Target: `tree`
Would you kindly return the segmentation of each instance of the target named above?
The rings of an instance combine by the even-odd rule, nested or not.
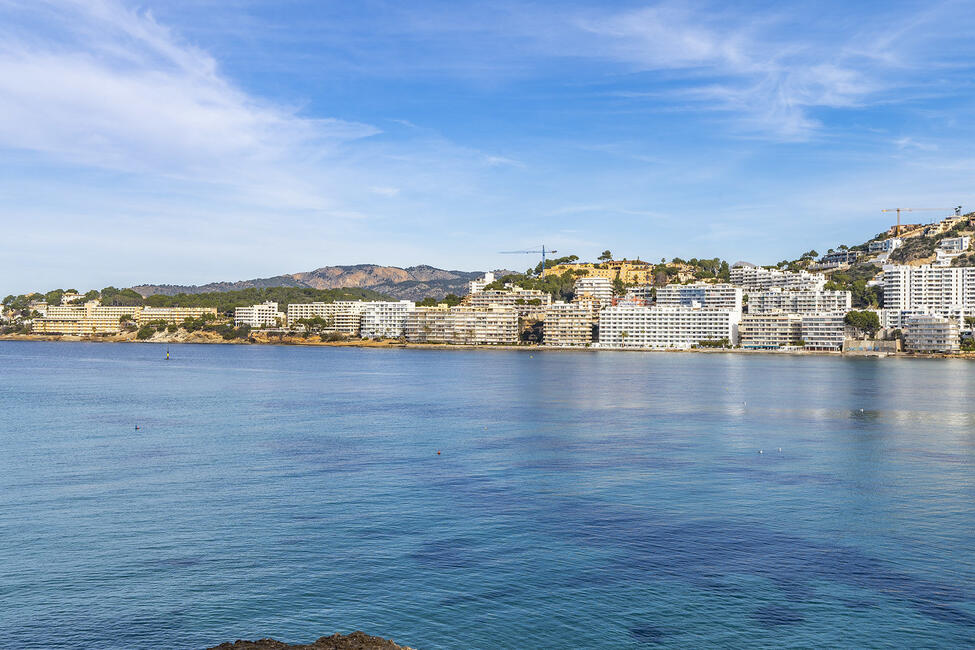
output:
[[[847,313],[844,319],[845,323],[853,328],[859,333],[871,336],[877,332],[880,328],[880,322],[877,313],[873,311],[856,311],[855,310]]]
[[[808,251],[802,255],[800,259],[805,260],[813,259],[819,256],[819,253],[814,249],[809,251]]]
[[[606,249],[596,258],[600,261],[607,261],[613,259],[613,255],[610,250]]]

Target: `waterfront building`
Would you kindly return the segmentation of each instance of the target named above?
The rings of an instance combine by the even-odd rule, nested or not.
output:
[[[336,301],[332,302],[290,303],[287,309],[287,321],[290,326],[295,326],[299,320],[321,318],[328,323],[322,330],[359,336],[361,328],[362,314],[365,308],[372,303],[364,301]]]
[[[749,314],[764,314],[777,312],[796,313],[811,313],[841,311],[845,312],[851,310],[852,300],[851,291],[815,290],[786,291],[777,288],[763,291],[749,293],[747,308]]]
[[[764,268],[744,262],[737,262],[730,269],[731,284],[743,287],[747,292],[767,290],[773,288],[779,288],[789,290],[810,290],[814,291],[824,289],[826,282],[826,277],[818,273],[813,273],[803,270],[795,272]]]
[[[737,287],[730,284],[717,284],[697,283],[687,285],[671,284],[658,288],[656,292],[656,305],[661,306],[672,306],[699,307],[709,309],[721,309],[741,312],[743,303],[743,291],[741,287]]]
[[[511,307],[493,305],[486,308],[477,308],[466,306],[455,306],[448,310],[448,342],[453,344],[480,345],[516,344],[519,339],[519,316],[517,310]]]
[[[937,315],[915,315],[907,318],[904,330],[904,339],[905,349],[917,352],[956,352],[960,350],[960,327],[959,322],[953,319]]]
[[[90,301],[83,306],[73,305],[47,305],[44,317],[33,320],[32,329],[35,333],[78,335],[107,334],[118,333],[121,327],[120,322],[123,317],[137,322],[143,308],[139,306],[103,306],[97,301]]]
[[[525,289],[509,283],[504,290],[485,290],[468,296],[468,304],[472,307],[479,309],[486,309],[494,306],[513,307],[521,318],[532,319],[541,319],[552,301],[551,295],[543,291]]]
[[[366,305],[363,310],[361,320],[361,338],[401,338],[404,334],[406,316],[417,308],[414,302],[406,300],[395,302],[373,302]]]
[[[164,321],[168,324],[181,323],[189,318],[195,319],[209,316],[216,318],[218,310],[214,307],[154,307],[148,306],[142,308],[135,321],[140,325],[150,322],[157,321]]]
[[[633,303],[624,302],[602,310],[599,315],[599,347],[621,348],[686,349],[704,342],[726,341],[729,345],[738,345],[738,326],[741,319],[741,311],[709,309],[697,309],[686,307],[649,307]]]
[[[802,315],[795,313],[765,313],[757,314],[749,313],[742,316],[739,330],[741,347],[751,349],[775,349],[801,345],[802,339]]]
[[[464,305],[449,307],[439,305],[430,307],[418,307],[407,314],[404,326],[404,334],[407,341],[418,343],[444,343],[466,345],[482,345],[517,344],[519,336],[519,316],[514,308],[494,305],[486,308],[475,308]]]
[[[582,347],[589,346],[593,341],[593,317],[592,302],[586,303],[577,302],[569,303],[556,301],[548,309],[545,315],[543,340],[545,345],[564,347]]]
[[[449,324],[449,309],[445,304],[425,307],[417,307],[412,311],[407,313],[404,323],[404,335],[408,342],[423,343],[449,343],[451,336]]]
[[[236,307],[235,312],[234,321],[235,327],[246,326],[256,329],[277,327],[285,322],[286,318],[285,314],[279,311],[277,302],[267,301],[261,304],[241,307]]]
[[[494,282],[495,280],[495,274],[492,272],[487,272],[481,279],[473,280],[468,283],[469,292],[468,293],[472,295],[484,290],[485,286]]]
[[[823,351],[842,351],[844,341],[846,337],[845,312],[832,312],[834,313],[801,314],[801,336],[805,349]]]
[[[580,277],[575,283],[574,288],[575,298],[580,300],[588,297],[594,301],[600,306],[607,306],[611,304],[613,299],[613,284],[608,278],[597,276],[585,277]]]

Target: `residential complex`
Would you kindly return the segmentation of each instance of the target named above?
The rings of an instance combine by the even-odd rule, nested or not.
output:
[[[415,303],[407,300],[403,300],[396,302],[376,302],[368,303],[363,309],[361,321],[361,337],[374,339],[379,338],[399,338],[404,336],[407,315],[416,309]]]
[[[852,297],[849,291],[808,290],[800,291],[787,291],[777,288],[748,294],[748,314],[763,314],[779,312],[792,313],[814,313],[832,311],[850,311],[852,303]]]
[[[613,348],[687,349],[705,342],[724,342],[728,345],[738,345],[738,327],[741,316],[741,311],[710,309],[700,309],[685,307],[652,307],[631,303],[621,303],[602,310],[599,315],[599,347]]]
[[[957,320],[941,316],[933,315],[918,315],[907,318],[904,340],[905,349],[917,352],[956,352],[960,350],[960,326]]]
[[[833,312],[835,313],[803,314],[801,322],[801,337],[805,349],[821,351],[842,351],[843,343],[846,336],[845,312]]]
[[[321,330],[341,333],[358,336],[361,330],[362,314],[366,307],[375,303],[362,301],[336,301],[328,303],[321,302],[305,303],[290,303],[287,308],[287,321],[289,326],[293,327],[303,320],[318,318],[323,320],[327,323]]]
[[[742,312],[743,300],[743,292],[741,287],[737,287],[730,284],[715,284],[698,283],[689,285],[672,284],[658,288],[656,292],[656,306],[674,306],[697,307],[709,309],[721,309]]]
[[[743,287],[748,292],[766,290],[776,288],[795,290],[821,290],[825,287],[826,281],[825,275],[809,272],[804,270],[795,272],[764,268],[744,262],[738,262],[731,266],[730,273],[731,284]]]
[[[525,289],[512,285],[508,285],[502,290],[485,290],[468,296],[469,305],[476,308],[485,309],[495,306],[513,307],[521,318],[534,319],[542,319],[546,310],[552,301],[551,295],[543,291]]]
[[[102,306],[98,300],[88,302],[83,305],[49,305],[44,309],[45,316],[33,320],[33,331],[37,333],[73,335],[112,334],[119,333],[123,319],[139,325],[151,322],[179,323],[189,318],[196,318],[208,315],[216,317],[216,308],[147,307],[139,306]]]
[[[286,318],[285,314],[279,311],[278,307],[278,303],[269,301],[258,305],[239,307],[235,308],[234,322],[236,327],[244,326],[248,326],[252,328],[258,328],[277,327],[285,324]]]
[[[743,316],[739,327],[740,337],[740,345],[747,349],[776,349],[801,345],[802,339],[802,315],[795,313],[768,313],[756,314],[748,313]]]
[[[638,260],[610,260],[599,263],[573,263],[556,265],[546,269],[542,273],[543,277],[550,275],[561,275],[568,271],[578,272],[585,277],[603,277],[611,282],[618,279],[625,284],[641,284],[648,285],[653,283],[654,266],[650,263]]]
[[[612,303],[613,297],[613,284],[609,279],[599,276],[588,276],[579,278],[575,283],[574,288],[575,297],[580,300],[589,298],[600,306],[608,306]]]
[[[546,311],[544,325],[544,341],[546,345],[562,347],[584,347],[593,344],[594,316],[593,302],[584,303],[580,302],[567,303],[559,301],[552,304]]]
[[[494,306],[484,309],[479,309],[466,306],[436,306],[432,307],[418,307],[407,313],[404,324],[404,335],[407,341],[421,343],[445,343],[471,345],[514,344],[519,341],[519,318],[516,310],[511,307]]]

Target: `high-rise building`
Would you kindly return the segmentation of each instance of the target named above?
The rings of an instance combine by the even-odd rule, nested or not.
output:
[[[724,342],[730,345],[738,345],[738,327],[741,317],[741,311],[710,309],[697,309],[686,307],[651,307],[625,302],[602,310],[599,314],[599,347],[619,348],[685,349],[707,342]]]
[[[656,289],[656,304],[661,307],[668,306],[700,307],[708,309],[721,309],[741,312],[743,303],[743,293],[742,288],[727,284],[718,284],[696,283],[687,285],[671,284]]]

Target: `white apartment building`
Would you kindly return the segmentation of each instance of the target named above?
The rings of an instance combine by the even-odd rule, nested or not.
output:
[[[414,301],[402,300],[397,302],[378,302],[368,303],[363,310],[361,320],[361,338],[399,338],[404,336],[406,319],[408,314],[416,309]]]
[[[154,321],[164,321],[170,324],[181,323],[188,318],[196,319],[206,316],[217,317],[217,309],[214,307],[147,307],[143,307],[137,318],[138,325]]]
[[[486,309],[493,306],[512,307],[518,312],[519,317],[541,319],[552,301],[551,295],[546,292],[535,290],[524,289],[515,285],[507,284],[505,290],[486,290],[470,295],[468,299],[470,306],[479,309]]]
[[[596,276],[579,277],[575,282],[574,289],[575,297],[581,300],[586,298],[590,298],[601,306],[607,306],[612,303],[613,295],[613,284],[608,278]]]
[[[942,239],[939,243],[938,247],[943,250],[951,252],[965,252],[970,248],[971,240],[971,236],[962,236],[960,237],[948,238]]]
[[[735,311],[741,311],[743,303],[743,288],[728,284],[718,284],[696,283],[687,285],[671,284],[658,288],[656,294],[656,304],[661,307],[670,306],[699,307],[709,309],[719,309]]]
[[[289,304],[287,310],[287,321],[290,327],[297,324],[298,320],[320,318],[332,324],[322,329],[352,335],[359,335],[361,328],[362,314],[367,306],[374,303],[363,301],[336,301],[332,302],[295,303]]]
[[[799,345],[802,338],[802,316],[797,313],[767,313],[757,314],[749,313],[742,316],[739,330],[741,347],[752,349],[775,349]]]
[[[705,341],[727,340],[731,345],[738,345],[738,327],[742,312],[729,310],[697,309],[685,307],[649,307],[633,303],[621,303],[602,310],[599,315],[599,347],[612,348],[687,349]]]
[[[624,300],[629,301],[638,301],[648,305],[655,302],[654,294],[654,287],[647,285],[639,285],[627,289]]]
[[[765,291],[749,293],[747,306],[749,314],[765,314],[778,312],[793,313],[812,313],[838,311],[850,311],[852,303],[851,291],[785,291],[777,288]]]
[[[550,306],[545,315],[543,340],[545,345],[564,347],[584,347],[590,345],[593,341],[593,311],[589,304],[581,303],[567,303],[558,300]]]
[[[277,327],[285,322],[285,314],[279,311],[277,302],[268,301],[261,304],[236,308],[234,319],[235,327],[246,326],[256,329]]]
[[[957,320],[935,315],[918,315],[909,317],[906,322],[904,333],[904,344],[906,350],[918,352],[956,352],[960,350],[960,326]]]
[[[748,292],[779,288],[791,290],[822,290],[826,283],[826,277],[818,273],[810,273],[804,270],[797,272],[784,271],[776,269],[768,269],[743,262],[737,262],[730,268],[730,276],[731,284],[740,286]]]
[[[883,240],[873,241],[868,244],[868,252],[872,254],[877,253],[889,253],[899,247],[903,244],[903,240],[899,238],[889,238]]]
[[[884,293],[884,307],[895,312],[924,308],[929,308],[935,312],[947,315],[951,310],[975,309],[975,267],[948,267],[929,265],[916,266],[896,265],[885,265],[883,269],[884,275],[883,289]]]
[[[485,286],[494,282],[495,280],[495,274],[492,272],[487,272],[481,279],[473,280],[468,283],[469,291],[471,295],[478,293],[484,290]]]
[[[802,314],[801,335],[805,349],[823,351],[842,351],[843,343],[846,336],[845,312],[832,312],[834,313]]]

